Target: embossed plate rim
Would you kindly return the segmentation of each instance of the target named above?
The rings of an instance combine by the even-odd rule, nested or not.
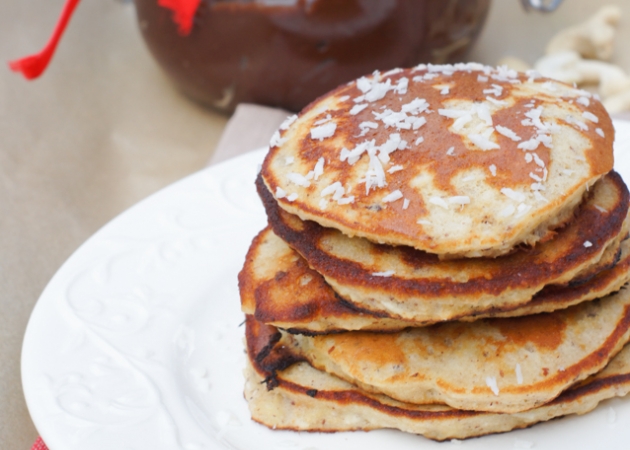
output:
[[[63,413],[51,414],[50,404],[46,399],[54,382],[44,376],[46,370],[59,369],[44,365],[48,341],[68,333],[69,323],[65,312],[56,306],[60,296],[68,289],[68,275],[76,273],[96,259],[107,247],[104,243],[114,231],[137,225],[132,222],[144,221],[166,204],[180,201],[184,208],[204,208],[203,200],[221,196],[215,182],[240,172],[245,167],[251,175],[264,155],[264,148],[201,171],[177,182],[142,201],[111,221],[84,243],[62,266],[43,292],[32,313],[25,335],[22,352],[22,382],[27,404],[35,425],[52,450],[85,450],[84,444],[99,433],[122,448],[148,448],[140,444],[129,442],[124,427],[99,425],[96,430]],[[211,410],[223,414],[223,406],[205,402],[203,395],[189,390],[188,380],[184,375],[182,392],[192,392],[186,417],[174,418],[196,423],[196,427],[185,430],[184,434],[196,435],[196,444],[184,440],[179,447],[186,450],[203,449],[254,449],[286,447],[302,450],[321,448],[378,448],[380,442],[389,442],[395,438],[399,448],[441,448],[455,444],[437,444],[422,438],[391,431],[319,435],[306,433],[272,432],[261,426],[243,420],[245,403],[241,396],[238,404],[233,407],[238,417],[226,416],[224,430],[210,430],[201,436],[195,430],[205,423],[205,414]],[[597,443],[607,442],[613,445],[620,436],[630,440],[630,431],[623,430],[623,422],[630,419],[630,401],[612,400],[589,415],[561,420],[520,431],[465,441],[457,445],[466,448],[504,448],[533,442],[537,448],[552,448],[568,437],[575,441],[574,448],[589,448],[589,440],[582,437],[580,430],[587,428]],[[243,238],[241,253],[245,249],[260,224],[265,223],[261,207],[254,221],[257,227],[244,225],[233,232]],[[230,363],[229,382],[220,388],[238,390],[243,389],[239,366],[244,362],[241,358]],[[630,180],[630,152],[623,153],[616,148],[616,168],[626,180]],[[237,223],[252,215],[242,214],[235,208],[226,207],[222,212],[226,223]],[[630,148],[630,122],[615,121],[615,124],[625,148]],[[182,367],[192,360],[175,358],[167,368],[173,372],[182,372]],[[187,198],[195,188],[212,185],[205,198],[203,194],[192,200]],[[606,423],[607,411],[611,404],[617,411],[617,421],[613,424]],[[212,286],[212,289],[231,282],[228,277]],[[245,196],[255,196],[252,177],[251,191]],[[149,426],[144,432],[148,433],[157,431]],[[230,271],[237,271],[239,267],[231,267]]]

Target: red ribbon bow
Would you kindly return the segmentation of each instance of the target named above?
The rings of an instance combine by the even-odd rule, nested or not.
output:
[[[24,77],[30,80],[38,77],[45,71],[70,20],[74,11],[80,0],[67,0],[51,37],[45,47],[38,53],[16,60],[8,62],[11,70],[22,73]],[[192,29],[194,16],[201,0],[157,0],[159,5],[173,11],[173,20],[178,26],[179,33],[184,36],[189,35]]]

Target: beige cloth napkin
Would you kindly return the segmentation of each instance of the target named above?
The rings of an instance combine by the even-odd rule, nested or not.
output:
[[[207,165],[215,164],[239,155],[268,145],[270,138],[285,118],[292,113],[285,110],[252,104],[239,104],[228,122],[213,154]],[[612,116],[616,119],[630,120],[630,111]]]
[[[207,165],[218,163],[243,153],[267,146],[272,135],[283,121],[291,114],[286,110],[251,104],[239,104],[226,126],[214,152]]]

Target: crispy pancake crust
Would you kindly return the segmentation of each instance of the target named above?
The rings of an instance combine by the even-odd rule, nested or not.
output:
[[[394,333],[353,332],[313,337],[284,334],[280,343],[315,367],[337,376],[370,392],[384,394],[401,401],[417,404],[444,403],[458,409],[511,413],[529,410],[551,401],[570,386],[601,370],[630,338],[630,290],[622,289],[617,293],[555,312],[514,318],[486,319],[471,323],[453,322]]]
[[[583,414],[595,408],[599,402],[612,397],[626,395],[630,390],[630,346],[625,346],[602,371],[565,391],[551,402],[523,413],[503,414],[460,410],[441,405],[416,405],[399,402],[383,395],[372,394],[329,374],[319,371],[306,363],[291,361],[284,370],[273,372],[266,370],[265,359],[279,359],[269,352],[261,358],[255,347],[273,348],[266,340],[270,334],[259,335],[260,325],[249,316],[246,323],[249,361],[245,370],[246,381],[245,394],[253,420],[274,429],[333,432],[392,428],[423,435],[434,440],[462,439],[528,427],[536,423],[571,414]]]
[[[474,64],[450,66],[431,66],[378,74],[344,85],[312,103],[295,118],[287,121],[273,138],[261,172],[265,182],[283,210],[352,236],[360,236],[381,244],[404,245],[445,256],[495,256],[507,253],[520,243],[532,244],[547,238],[549,232],[569,219],[588,187],[613,168],[614,127],[602,104],[589,94],[553,80]]]
[[[271,226],[276,234],[298,252],[314,270],[321,274],[339,295],[360,309],[384,314],[388,317],[419,322],[433,322],[467,316],[493,308],[508,309],[525,304],[546,285],[566,283],[599,261],[609,246],[618,243],[628,211],[629,193],[620,176],[612,171],[593,187],[587,200],[580,207],[571,223],[558,232],[554,239],[531,248],[524,248],[503,257],[441,260],[437,256],[406,247],[397,247],[374,244],[364,238],[349,238],[336,230],[322,227],[313,221],[303,221],[281,209],[259,178],[257,184]]]
[[[373,314],[368,311],[360,311],[337,295],[320,274],[309,268],[305,261],[268,227],[259,233],[253,241],[247,255],[245,264],[239,275],[239,286],[243,313],[254,316],[258,321],[282,328],[292,333],[312,335],[351,330],[398,331],[408,327],[429,325],[433,322],[405,321]],[[613,252],[617,257],[612,264],[581,283],[570,283],[566,286],[548,285],[522,306],[511,309],[491,308],[485,311],[477,311],[475,316],[456,317],[460,320],[473,320],[490,317],[513,317],[563,309],[578,303],[602,297],[617,290],[630,280],[630,240],[626,240]]]

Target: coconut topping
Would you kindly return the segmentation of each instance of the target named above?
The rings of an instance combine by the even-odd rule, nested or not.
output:
[[[310,131],[311,139],[316,139],[322,142],[326,138],[332,137],[334,135],[337,126],[335,122],[327,122],[322,125],[313,127]]]
[[[287,138],[282,138],[279,131],[275,131],[270,140],[269,146],[272,148],[274,147],[278,147],[284,144],[287,140]]]
[[[523,384],[523,377],[520,364],[518,363],[517,362],[515,369],[515,370],[517,381],[518,384],[521,385]]]
[[[448,209],[448,203],[443,199],[439,197],[435,196],[429,198],[429,203],[436,205],[445,209]]]
[[[598,135],[603,138],[605,137],[605,135],[602,129],[600,128],[596,128],[596,130],[595,130]]]
[[[287,179],[288,177],[289,181],[299,186],[305,187],[309,187],[311,183],[310,182],[306,177],[300,174],[293,172],[291,172],[287,174]]]
[[[491,390],[495,396],[498,396],[500,391],[499,390],[497,383],[496,377],[486,377],[486,384]]]
[[[592,247],[594,245],[589,241],[588,240],[584,242],[583,245],[586,248]]]
[[[292,115],[288,117],[282,122],[282,123],[279,128],[281,130],[286,130],[297,120],[298,116],[296,115]]]
[[[395,273],[395,271],[394,270],[390,270],[388,271],[378,272],[372,273],[372,276],[381,277],[390,277],[394,275]]]
[[[362,104],[358,104],[352,107],[350,111],[349,112],[350,115],[356,115],[365,109],[369,105],[366,103]]]
[[[515,191],[509,188],[503,188],[502,187],[501,192],[502,193],[512,200],[519,202],[520,202],[524,201],[526,197],[525,194]]]
[[[496,131],[514,141],[517,142],[522,140],[514,131],[506,127],[499,125],[495,126]]]
[[[386,203],[393,202],[402,198],[403,198],[403,194],[400,190],[396,190],[385,196],[382,200],[383,203]]]
[[[597,123],[599,122],[599,118],[595,115],[592,113],[588,111],[584,111],[582,114],[583,117],[588,120],[592,122]]]
[[[571,115],[567,115],[565,119],[567,123],[577,126],[580,130],[584,131],[588,131],[588,127],[585,122],[581,121],[582,120],[577,119]]]

